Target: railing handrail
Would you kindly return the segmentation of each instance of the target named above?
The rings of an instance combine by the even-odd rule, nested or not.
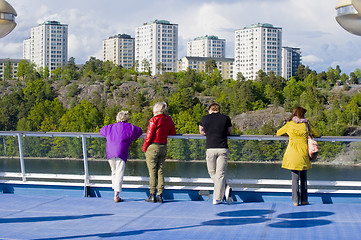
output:
[[[6,175],[5,177],[13,176],[14,177],[21,177],[23,183],[28,184],[32,181],[27,181],[26,177],[33,178],[46,178],[45,175],[34,173],[35,174],[26,173],[25,168],[22,140],[23,137],[74,137],[82,139],[82,145],[84,165],[84,174],[79,177],[74,178],[84,180],[83,185],[85,189],[89,186],[93,186],[97,185],[89,181],[98,178],[100,180],[104,180],[104,176],[90,176],[88,169],[88,164],[86,138],[104,138],[98,133],[76,132],[39,132],[17,131],[0,131],[0,136],[12,136],[18,138],[21,172],[17,174],[15,173],[0,173],[0,177]],[[230,179],[230,182],[237,184],[270,185],[274,184],[279,185],[291,184],[289,180],[256,179],[255,179]],[[245,140],[268,141],[279,140],[284,141],[288,140],[288,137],[283,137],[271,135],[232,135],[227,138],[230,140]],[[355,136],[323,136],[325,137],[316,138],[317,141],[324,142],[361,142],[361,137]],[[323,181],[309,181],[310,185],[327,186],[338,186],[349,187],[358,186],[359,182],[333,181],[328,183]],[[204,179],[180,178],[172,177],[165,180],[174,183],[201,183],[199,184],[209,183],[210,179]],[[205,139],[205,136],[198,134],[181,134],[168,137],[172,139]],[[68,179],[69,175],[63,174],[52,176],[56,179],[63,178]],[[72,183],[70,185],[78,185],[81,183]],[[181,188],[182,186],[172,186],[175,188]],[[202,187],[194,187],[194,189],[202,189]],[[142,138],[146,137],[144,133],[141,137]],[[145,179],[145,177],[136,177],[138,178]],[[49,184],[49,182],[45,182],[42,184]],[[185,188],[190,188],[187,186],[183,186]],[[51,174],[46,175],[51,177]],[[6,182],[13,182],[11,180]],[[361,193],[358,189],[357,191]]]
[[[17,137],[19,134],[24,137],[75,137],[80,138],[84,136],[88,138],[103,138],[103,136],[98,133],[80,132],[42,132],[20,131],[0,131],[0,136],[12,136]],[[230,140],[253,140],[262,141],[281,140],[285,141],[288,140],[288,136],[264,135],[231,135],[227,137]],[[315,139],[316,141],[327,142],[361,142],[361,136],[323,136]],[[168,136],[168,138],[173,139],[205,139],[205,136],[198,134],[178,134],[174,135]],[[145,138],[145,134],[141,134],[141,138]]]

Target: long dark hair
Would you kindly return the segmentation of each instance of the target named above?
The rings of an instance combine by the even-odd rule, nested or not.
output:
[[[291,121],[295,116],[299,118],[304,118],[305,114],[307,111],[307,110],[301,107],[295,107],[292,112],[291,117],[290,115],[289,121]]]

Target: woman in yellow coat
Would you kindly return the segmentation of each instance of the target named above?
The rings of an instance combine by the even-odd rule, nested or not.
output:
[[[305,205],[309,204],[308,202],[307,185],[307,170],[312,167],[308,152],[307,137],[306,123],[308,123],[312,134],[315,137],[319,137],[319,135],[308,119],[305,119],[304,117],[307,110],[301,107],[297,107],[293,109],[290,120],[281,128],[277,131],[277,136],[285,135],[289,135],[289,142],[283,158],[282,168],[291,170],[292,174],[292,199],[295,206],[299,206],[299,198],[301,201],[301,205]],[[301,188],[299,188],[299,181],[300,185]]]

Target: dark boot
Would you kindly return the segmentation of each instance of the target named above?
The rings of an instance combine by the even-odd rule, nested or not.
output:
[[[163,203],[163,201],[164,203],[162,194],[159,194],[156,199],[157,202],[159,203]]]
[[[155,194],[150,194],[148,198],[144,200],[147,202],[150,202],[155,203],[156,202],[156,198]]]

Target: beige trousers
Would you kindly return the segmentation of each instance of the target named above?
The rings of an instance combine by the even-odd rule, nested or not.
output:
[[[226,181],[226,177],[227,165],[229,153],[229,149],[223,148],[217,148],[212,149],[207,149],[206,153],[206,157],[207,165],[208,172],[214,184],[213,199],[222,201],[225,195],[225,189],[227,184]]]

